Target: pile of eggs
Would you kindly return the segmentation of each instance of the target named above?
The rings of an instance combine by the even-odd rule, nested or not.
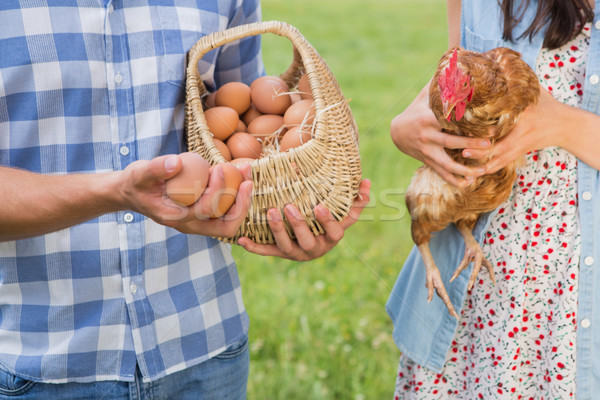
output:
[[[197,153],[182,153],[180,156],[182,167],[177,175],[166,181],[166,193],[171,200],[182,206],[191,206],[201,197],[209,182],[209,176],[215,168],[223,168],[224,182],[224,190],[216,195],[217,199],[209,218],[219,218],[225,215],[234,202],[237,190],[243,179],[236,166],[259,158],[270,151],[283,152],[291,148],[297,147],[310,140],[315,113],[309,82],[306,75],[302,75],[296,88],[292,91],[280,77],[266,76],[257,79],[249,86],[240,82],[231,82],[224,85],[204,99],[204,114],[209,131],[213,134],[214,144],[225,159],[230,162],[211,167],[209,163]]]
[[[273,76],[264,76],[253,81],[250,86],[240,82],[231,82],[224,85],[214,92],[210,93],[204,100],[205,107],[204,114],[209,131],[213,134],[213,140],[215,145],[225,159],[235,164],[252,161],[261,157],[268,151],[283,152],[291,148],[299,146],[311,139],[315,110],[307,75],[303,74],[300,79],[297,87],[293,92],[281,78]]]

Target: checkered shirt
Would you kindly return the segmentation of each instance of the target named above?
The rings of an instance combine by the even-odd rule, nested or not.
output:
[[[107,214],[71,228],[29,239],[0,243],[0,367],[31,380],[54,383],[108,380],[133,381],[137,363],[147,382],[212,358],[248,333],[248,318],[243,305],[239,280],[229,246],[209,237],[182,234],[136,213],[127,211]],[[259,0],[0,0],[0,166],[24,169],[44,174],[96,173],[121,170],[134,161],[184,151],[184,55],[200,37],[211,32],[260,19]],[[250,37],[210,52],[199,64],[208,89],[230,80],[249,82],[264,73],[260,55],[260,37]]]

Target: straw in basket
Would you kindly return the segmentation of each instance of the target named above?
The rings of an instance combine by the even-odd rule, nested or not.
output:
[[[215,146],[203,113],[202,98],[207,92],[198,72],[198,63],[205,54],[216,48],[245,37],[269,33],[288,38],[293,46],[293,62],[280,77],[291,87],[295,87],[302,73],[307,73],[314,101],[315,117],[312,139],[298,147],[279,153],[273,153],[251,162],[252,176],[254,186],[251,205],[247,217],[234,237],[219,239],[233,244],[240,236],[246,236],[258,243],[275,243],[274,238],[267,221],[267,210],[277,208],[282,212],[285,205],[291,203],[297,206],[315,236],[325,232],[314,216],[313,208],[320,203],[327,207],[338,221],[346,217],[358,192],[361,175],[360,157],[358,147],[358,130],[350,109],[335,78],[323,60],[297,29],[283,22],[269,21],[244,25],[204,36],[193,46],[188,55],[186,86],[186,131],[189,151],[196,152],[208,160],[211,165],[227,162]],[[294,237],[290,224],[283,218],[290,237]]]

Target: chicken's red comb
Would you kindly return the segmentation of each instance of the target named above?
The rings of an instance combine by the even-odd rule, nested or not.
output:
[[[448,65],[439,76],[438,83],[443,91],[447,88],[453,86],[455,80],[457,76],[457,60],[458,56],[457,53],[457,49],[455,48]]]

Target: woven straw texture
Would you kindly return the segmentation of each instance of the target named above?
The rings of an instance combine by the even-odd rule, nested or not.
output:
[[[243,235],[258,243],[275,243],[274,238],[267,222],[267,209],[278,208],[282,213],[285,205],[291,203],[297,206],[315,235],[324,233],[323,228],[314,217],[313,208],[320,203],[326,206],[338,221],[346,217],[358,192],[361,170],[358,142],[358,130],[350,109],[335,78],[324,61],[296,28],[280,21],[266,21],[240,26],[205,36],[194,45],[188,55],[186,86],[186,131],[189,151],[198,153],[213,165],[226,162],[212,141],[213,135],[209,132],[203,112],[202,99],[207,93],[197,67],[199,60],[208,52],[233,41],[249,36],[271,33],[290,39],[293,47],[293,61],[286,71],[280,76],[291,88],[295,87],[303,71],[307,74],[314,102],[316,116],[313,124],[312,139],[298,147],[282,152],[271,152],[251,163],[252,177],[254,186],[251,206],[245,221],[233,238],[218,238],[231,244]],[[291,227],[284,217],[286,228],[290,236],[294,237]]]

